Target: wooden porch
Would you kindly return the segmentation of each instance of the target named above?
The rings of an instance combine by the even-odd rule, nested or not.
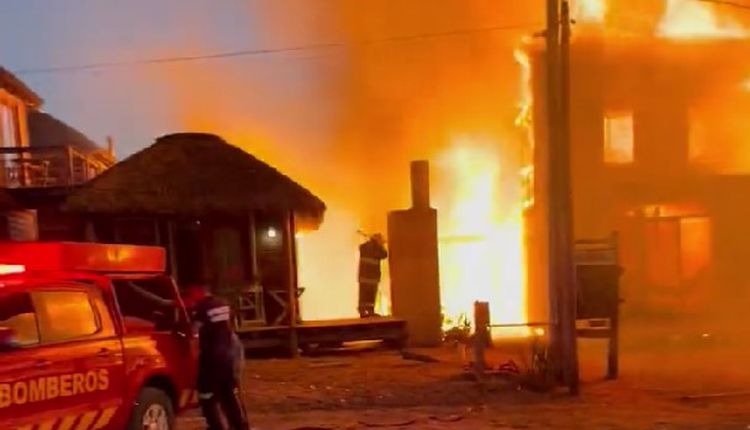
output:
[[[28,188],[71,187],[85,183],[102,173],[115,163],[114,157],[106,150],[87,154],[77,149],[72,145],[60,145],[62,146],[16,147],[6,147],[0,148],[0,170],[2,174],[0,178],[3,188]]]

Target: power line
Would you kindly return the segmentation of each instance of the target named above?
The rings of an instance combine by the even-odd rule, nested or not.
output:
[[[176,56],[137,60],[93,63],[81,65],[65,66],[57,66],[41,68],[20,69],[12,73],[20,75],[46,74],[96,70],[109,68],[189,62],[276,54],[344,48],[352,46],[405,42],[423,39],[429,39],[494,32],[499,31],[519,30],[537,28],[537,24],[519,24],[455,30],[441,32],[394,36],[378,39],[349,42],[333,42],[308,44],[279,48],[263,48],[222,52],[197,55]]]

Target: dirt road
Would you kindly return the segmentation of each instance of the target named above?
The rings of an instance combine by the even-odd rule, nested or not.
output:
[[[657,348],[652,355],[643,346],[639,355],[634,347],[623,356],[623,377],[617,382],[601,381],[601,346],[582,342],[581,351],[585,380],[582,397],[574,399],[562,394],[540,394],[518,391],[510,383],[499,381],[480,385],[465,378],[458,353],[443,350],[429,352],[442,361],[435,363],[405,360],[396,352],[379,351],[362,354],[293,360],[254,360],[248,361],[245,398],[255,425],[262,429],[277,430],[306,429],[366,429],[375,428],[408,429],[709,429],[750,430],[750,396],[685,400],[684,395],[737,389],[750,380],[750,374],[745,369],[738,373],[744,380],[726,380],[713,386],[704,383],[705,375],[676,372],[676,367],[685,353],[674,348],[673,357]],[[712,356],[720,363],[728,353],[719,348],[698,349],[694,356]],[[185,417],[179,430],[202,429],[199,417]],[[715,365],[709,373],[718,373],[723,367]],[[689,369],[694,360],[683,360]],[[665,366],[671,366],[671,372],[664,372]]]

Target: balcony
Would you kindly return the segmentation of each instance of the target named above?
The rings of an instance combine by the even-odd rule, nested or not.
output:
[[[29,188],[68,187],[82,184],[97,176],[116,163],[110,151],[103,150],[89,153],[85,153],[68,144],[62,146],[0,148],[0,177],[4,181],[0,186],[7,188]]]

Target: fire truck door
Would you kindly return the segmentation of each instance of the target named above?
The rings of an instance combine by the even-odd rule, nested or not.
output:
[[[75,423],[80,428],[104,428],[113,417],[122,401],[124,390],[124,362],[121,342],[116,333],[110,312],[102,300],[101,293],[94,288],[80,289],[68,289],[63,286],[33,292],[32,296],[37,313],[41,342],[61,352],[52,361],[52,366],[57,369],[57,396],[59,403],[65,405],[64,413],[59,413],[59,428],[64,428]]]
[[[43,422],[47,406],[47,382],[53,379],[62,370],[54,366],[52,358],[60,353],[40,346],[40,337],[36,322],[36,315],[29,292],[0,293],[0,367],[0,427],[9,429],[22,428]]]

